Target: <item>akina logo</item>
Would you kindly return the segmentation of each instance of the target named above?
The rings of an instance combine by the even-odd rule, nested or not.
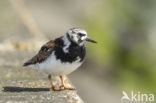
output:
[[[131,91],[130,95],[129,95],[124,91],[122,91],[122,95],[124,96],[121,97],[121,101],[127,101],[136,102],[140,102],[149,103],[154,101],[154,94],[150,93],[152,94],[149,94],[138,92]]]

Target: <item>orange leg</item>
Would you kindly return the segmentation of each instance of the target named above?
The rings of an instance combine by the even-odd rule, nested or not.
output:
[[[75,88],[65,87],[65,85],[64,81],[63,76],[60,76],[61,82],[62,84],[61,89],[64,90],[75,90]]]
[[[49,73],[48,78],[49,81],[51,86],[50,91],[54,90],[55,91],[60,91],[60,88],[55,88],[53,84],[51,75]]]

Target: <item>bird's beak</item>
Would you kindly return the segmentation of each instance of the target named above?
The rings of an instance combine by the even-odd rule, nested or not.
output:
[[[97,42],[87,37],[86,40],[86,41],[94,43],[98,43]]]

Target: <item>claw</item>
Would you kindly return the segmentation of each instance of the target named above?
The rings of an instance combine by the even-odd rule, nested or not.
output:
[[[60,85],[60,89],[63,90],[77,90],[75,88],[67,87],[66,87],[62,85],[61,87]]]
[[[76,90],[76,88],[66,87],[64,87],[64,90]]]

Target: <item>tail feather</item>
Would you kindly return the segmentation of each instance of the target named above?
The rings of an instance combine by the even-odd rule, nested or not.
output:
[[[33,64],[31,60],[30,60],[26,62],[22,65],[25,66],[32,65]]]

